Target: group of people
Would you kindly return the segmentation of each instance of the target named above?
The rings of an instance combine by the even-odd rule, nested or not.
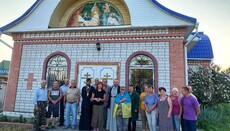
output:
[[[56,129],[55,125],[56,119],[56,117],[60,117],[60,121],[59,126],[61,126],[65,125],[64,129],[70,126],[71,126],[72,129],[76,129],[77,109],[79,105],[80,99],[80,89],[76,87],[76,81],[74,80],[71,81],[71,85],[69,87],[69,80],[67,79],[66,78],[65,83],[63,86],[59,87],[59,82],[54,80],[53,87],[48,89],[46,87],[46,81],[44,80],[41,81],[41,87],[40,87],[35,90],[33,102],[34,106],[34,114],[35,118],[34,123],[34,130],[37,131],[43,130],[47,130],[49,129],[49,122],[53,122],[52,123],[50,128],[55,129]],[[72,119],[70,122],[70,113],[72,113]],[[64,118],[65,116],[65,120],[64,122]],[[52,115],[52,120],[51,118]]]
[[[135,91],[135,87],[132,85],[127,86],[129,87],[119,86],[118,78],[113,80],[113,86],[108,86],[107,79],[103,79],[101,83],[97,77],[95,80],[95,84],[91,85],[91,79],[86,79],[86,84],[82,89],[80,94],[80,89],[76,87],[76,81],[72,79],[70,87],[68,78],[65,80],[65,84],[60,87],[58,81],[55,81],[52,88],[46,89],[46,80],[41,80],[41,86],[35,91],[33,103],[34,105],[34,113],[35,117],[34,126],[35,131],[44,129],[47,130],[52,116],[52,123],[50,128],[55,129],[55,125],[56,117],[60,117],[59,122],[59,126],[64,126],[63,129],[71,128],[76,129],[77,122],[76,121],[78,112],[80,116],[79,130],[90,130],[94,129],[96,131],[102,130],[119,131],[136,131],[136,122],[140,112],[141,116],[142,126],[143,131],[180,131],[180,127],[185,131],[196,131],[196,120],[200,112],[199,108],[199,104],[196,98],[192,93],[192,87],[188,86],[182,87],[182,93],[180,96],[177,88],[172,89],[172,95],[167,95],[164,87],[159,87],[159,94],[157,94],[155,88],[152,86],[148,86],[144,87],[144,91],[140,94]],[[78,110],[80,99],[82,97],[81,110]],[[72,113],[72,120],[70,120],[70,116]],[[58,114],[60,109],[60,115]]]

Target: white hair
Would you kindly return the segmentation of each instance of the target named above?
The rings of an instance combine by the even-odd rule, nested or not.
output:
[[[172,90],[173,93],[174,91],[178,93],[178,90],[175,86]]]

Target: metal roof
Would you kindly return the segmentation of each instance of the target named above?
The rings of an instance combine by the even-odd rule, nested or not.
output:
[[[211,42],[208,36],[203,33],[204,32],[199,32],[198,37],[200,37],[200,39],[198,43],[188,52],[188,54],[187,58],[190,59],[195,59],[206,60],[210,60],[214,58],[213,51],[212,47]],[[194,34],[193,32],[192,34]]]
[[[21,16],[15,20],[8,24],[2,27],[0,27],[0,31],[3,31],[17,24],[26,18],[35,8],[40,2],[42,0],[36,0],[34,4]]]
[[[192,17],[181,14],[170,9],[164,6],[158,2],[156,1],[158,0],[151,0],[155,5],[164,11],[174,16],[185,20],[188,21],[195,23],[197,22],[197,19]]]

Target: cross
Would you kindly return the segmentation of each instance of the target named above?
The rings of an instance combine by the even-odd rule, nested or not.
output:
[[[86,77],[82,77],[82,79],[86,79],[90,78],[91,75],[87,72],[87,73],[83,75]],[[92,79],[92,78],[91,77],[91,79]]]
[[[112,80],[114,79],[109,77],[111,77],[111,74],[110,76],[107,72],[106,75],[103,76],[106,77],[102,79]]]
[[[32,90],[32,87],[33,81],[37,81],[38,80],[34,79],[34,73],[29,73],[28,76],[28,78],[23,80],[27,81],[27,90]]]

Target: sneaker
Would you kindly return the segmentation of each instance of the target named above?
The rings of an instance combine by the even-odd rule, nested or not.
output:
[[[55,126],[51,126],[51,129],[56,129],[56,127]]]
[[[68,129],[70,127],[68,126],[64,126],[63,129]]]
[[[74,130],[77,128],[74,126],[72,126],[71,129]]]
[[[59,124],[58,127],[64,126],[63,125],[63,124]]]
[[[49,128],[47,127],[43,128],[41,128],[41,131],[48,131]]]

